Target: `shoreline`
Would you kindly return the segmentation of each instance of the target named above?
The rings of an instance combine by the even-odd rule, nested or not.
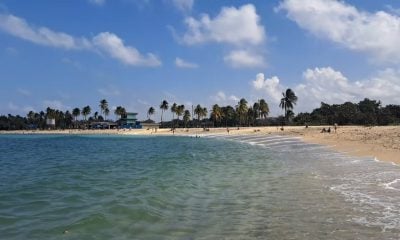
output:
[[[329,146],[338,151],[353,156],[364,157],[362,156],[374,157],[381,161],[390,162],[400,164],[400,126],[377,126],[373,127],[355,126],[339,126],[335,134],[332,126],[311,126],[307,128],[303,126],[286,126],[282,132],[279,127],[266,126],[268,127],[242,127],[238,130],[235,128],[229,128],[229,135],[269,134],[286,135],[301,137],[306,142]],[[200,135],[200,136],[209,135],[227,134],[227,128],[210,128],[209,131],[205,131],[201,128],[191,128],[187,129],[176,129],[174,135],[170,129],[159,129],[156,131],[148,129],[130,129],[119,130],[115,129],[93,130],[28,130],[6,131],[0,131],[0,135],[7,134],[48,134],[67,135],[71,134],[76,135],[115,135],[160,136],[177,136]],[[321,133],[321,129],[331,127],[331,133]]]

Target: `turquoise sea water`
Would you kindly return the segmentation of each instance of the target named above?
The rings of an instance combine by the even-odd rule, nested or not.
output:
[[[353,158],[318,145],[305,144],[298,139],[279,136],[215,136],[198,138],[182,137],[84,136],[9,135],[0,137],[0,239],[396,239],[400,237],[400,167],[387,163],[378,162],[371,158]]]

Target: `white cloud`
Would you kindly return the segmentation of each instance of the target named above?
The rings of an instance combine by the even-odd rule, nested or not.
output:
[[[44,100],[42,106],[43,104],[43,108],[51,107],[50,108],[66,111],[65,110],[71,109],[71,107],[64,105],[61,101],[57,100]]]
[[[12,102],[9,102],[8,105],[8,109],[14,112],[15,111],[21,110],[19,109],[21,108]]]
[[[238,8],[232,7],[224,7],[218,15],[213,20],[206,13],[198,20],[192,17],[186,18],[185,22],[189,30],[184,35],[182,41],[187,44],[196,44],[208,42],[226,43],[236,45],[245,45],[243,44],[257,45],[261,44],[266,38],[264,28],[260,23],[260,17],[256,14],[256,9],[251,3]]]
[[[213,102],[214,103],[218,104],[222,106],[227,105],[233,105],[237,103],[240,99],[236,96],[235,95],[231,95],[227,96],[223,91],[218,91],[216,94],[216,95],[210,97]]]
[[[234,50],[224,57],[224,61],[230,65],[236,68],[245,68],[262,67],[266,65],[264,61],[264,60],[263,56],[244,50]]]
[[[392,14],[400,15],[400,8],[396,8],[391,5],[385,5],[385,6],[389,12],[394,13]]]
[[[146,101],[141,99],[137,99],[137,102],[142,105],[147,106],[151,106],[151,104],[150,103]]]
[[[29,25],[24,19],[14,16],[15,15],[0,14],[0,29],[12,35],[37,44],[54,47],[68,49],[86,49],[90,48],[90,43],[87,39],[83,38],[75,38],[65,33],[61,32],[56,32],[49,29],[45,27],[37,27]]]
[[[198,64],[189,62],[177,57],[175,60],[175,65],[180,68],[197,68],[199,67]]]
[[[337,71],[330,67],[306,69],[303,74],[303,81],[292,88],[298,97],[298,102],[295,108],[296,112],[305,111],[310,111],[319,106],[321,102],[332,104],[340,104],[347,101],[356,102],[360,101],[365,98],[377,100],[381,100],[383,104],[400,104],[400,70],[388,69],[379,72],[367,79],[356,81],[351,81],[347,78],[339,71]],[[272,101],[270,106],[276,110],[279,102],[282,96],[281,93],[288,87],[281,84],[277,76],[265,80],[264,74],[260,73],[252,83],[254,89],[262,92],[268,101]]]
[[[105,4],[106,0],[89,0],[89,2],[95,5],[99,6],[103,6]]]
[[[180,11],[187,12],[192,10],[194,4],[194,0],[172,0],[172,2],[176,8],[180,10]]]
[[[266,94],[266,99],[271,102],[275,103],[279,103],[282,96],[282,91],[283,93],[284,88],[280,83],[280,79],[276,76],[266,79],[263,73],[260,73],[256,75],[256,79],[252,81],[252,85],[255,90],[262,91]]]
[[[31,111],[35,112],[35,109],[31,106],[26,106],[22,108],[23,113],[29,113]]]
[[[108,32],[104,32],[99,34],[93,38],[93,43],[100,49],[108,54],[112,57],[119,60],[124,63],[129,65],[140,66],[157,66],[162,65],[160,61],[153,53],[149,53],[144,57],[136,48],[125,45],[122,39],[120,39],[117,35]]]
[[[12,102],[8,102],[7,107],[7,111],[11,114],[18,114],[22,116],[24,116],[30,111],[37,111],[31,106],[21,106],[16,104]]]
[[[330,0],[283,0],[277,9],[287,11],[287,17],[295,22],[302,28],[321,38],[328,39],[345,47],[352,50],[367,53],[376,61],[396,63],[400,63],[400,49],[398,45],[400,41],[400,17],[384,11],[379,11],[372,13],[359,10],[353,6],[342,1]]]
[[[101,95],[110,97],[113,96],[119,96],[121,95],[120,91],[115,87],[113,86],[109,86],[106,88],[101,88],[97,90]]]
[[[100,33],[91,40],[84,38],[78,38],[62,32],[57,32],[44,27],[36,27],[29,24],[23,19],[15,16],[14,15],[0,14],[0,30],[14,36],[40,45],[66,49],[69,50],[89,50],[104,53],[121,62],[133,66],[157,66],[161,65],[161,62],[154,54],[150,53],[143,55],[134,47],[125,45],[123,40],[113,33],[105,32]]]
[[[11,56],[18,56],[19,52],[18,50],[12,47],[6,47],[5,50],[6,53]]]
[[[32,95],[30,91],[26,89],[19,88],[18,90],[17,88],[17,93],[23,96],[31,96]]]

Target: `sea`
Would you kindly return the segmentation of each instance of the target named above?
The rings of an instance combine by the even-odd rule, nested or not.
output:
[[[353,157],[325,146],[305,143],[299,138],[286,136],[258,134],[249,136],[220,135],[196,136],[50,135],[0,135],[0,239],[220,239],[400,239],[400,167],[390,162],[382,162],[372,157]]]

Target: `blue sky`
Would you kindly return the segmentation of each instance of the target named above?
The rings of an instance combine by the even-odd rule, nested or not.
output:
[[[227,1],[171,0],[136,0],[24,1],[2,0],[0,6],[0,115],[9,113],[25,115],[29,110],[40,111],[49,106],[65,110],[90,105],[94,111],[98,111],[99,99],[107,99],[111,108],[122,104],[128,111],[138,111],[141,119],[145,119],[147,110],[151,105],[157,109],[163,98],[172,103],[185,104],[187,108],[199,104],[210,108],[213,103],[235,105],[242,96],[252,103],[260,98],[265,98],[270,106],[272,117],[281,114],[278,104],[282,90],[292,88],[300,98],[294,112],[309,111],[318,106],[321,101],[332,104],[347,101],[358,101],[366,97],[380,100],[385,104],[400,104],[400,3],[395,1],[355,0],[350,1],[318,0]],[[159,111],[154,118],[159,119]]]

